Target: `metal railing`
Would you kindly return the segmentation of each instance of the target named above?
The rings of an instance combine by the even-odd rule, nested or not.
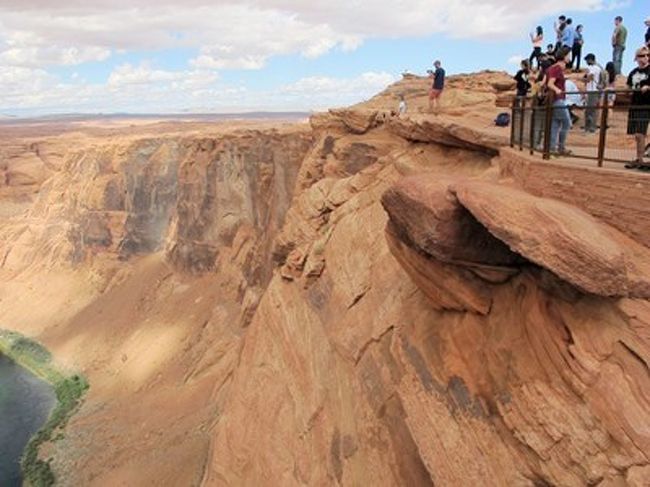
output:
[[[510,146],[529,150],[531,155],[538,153],[545,159],[558,155],[597,161],[598,166],[602,167],[605,161],[617,163],[628,163],[636,158],[636,143],[633,136],[626,134],[629,121],[631,91],[607,91],[567,92],[567,106],[554,106],[550,96],[542,101],[535,96],[519,97],[515,98],[512,104]],[[552,140],[552,135],[559,139],[558,129],[553,127],[558,110],[568,110],[572,123],[567,135],[565,147],[561,151],[557,140]],[[650,119],[650,107],[634,105],[634,110],[647,110],[647,115]]]

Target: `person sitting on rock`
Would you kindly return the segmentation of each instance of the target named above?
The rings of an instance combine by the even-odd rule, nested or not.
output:
[[[430,112],[434,113],[438,111],[440,100],[445,82],[445,70],[441,66],[441,62],[437,59],[434,63],[435,70],[430,74],[433,80],[429,95],[429,108]]]

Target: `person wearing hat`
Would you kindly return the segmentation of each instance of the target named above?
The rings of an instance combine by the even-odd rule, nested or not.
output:
[[[637,63],[637,67],[631,71],[628,77],[627,82],[628,87],[633,91],[631,101],[631,105],[628,114],[627,134],[635,136],[636,146],[636,159],[624,167],[631,169],[650,170],[650,165],[644,161],[647,130],[650,122],[650,50],[646,47],[637,49],[635,57]]]
[[[597,128],[597,108],[601,95],[600,91],[605,88],[602,86],[603,74],[603,69],[596,61],[596,57],[593,53],[589,53],[583,58],[587,64],[587,71],[584,77],[586,94],[585,123],[585,132],[591,133],[595,133]]]

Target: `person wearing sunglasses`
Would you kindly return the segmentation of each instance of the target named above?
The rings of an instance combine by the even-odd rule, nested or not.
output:
[[[627,134],[635,136],[636,146],[636,158],[631,163],[624,166],[629,169],[637,169],[646,171],[650,170],[650,163],[645,163],[644,158],[647,131],[650,120],[650,50],[646,47],[637,49],[635,57],[638,66],[630,72],[627,81],[628,86],[632,91],[631,106],[628,113],[628,117]]]

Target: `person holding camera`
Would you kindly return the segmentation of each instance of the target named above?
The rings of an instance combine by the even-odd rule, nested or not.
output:
[[[431,78],[433,79],[432,86],[429,93],[429,110],[433,113],[437,113],[441,96],[444,89],[445,79],[445,70],[441,66],[441,62],[437,59],[434,63],[435,71],[428,71]]]

